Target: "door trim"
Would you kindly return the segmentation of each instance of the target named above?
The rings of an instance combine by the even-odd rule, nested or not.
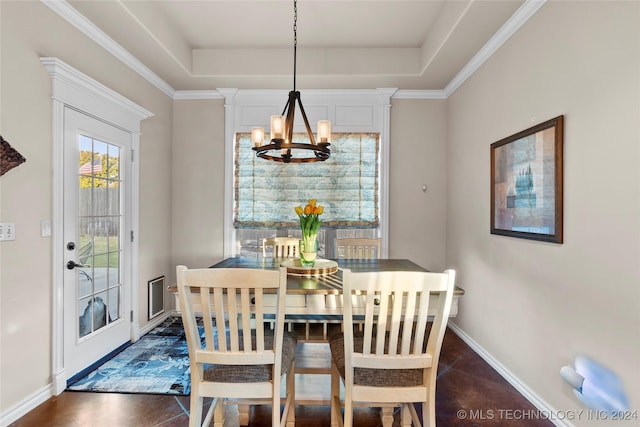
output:
[[[52,79],[52,128],[53,136],[52,159],[53,183],[52,218],[52,390],[53,395],[59,395],[66,387],[68,375],[65,369],[64,354],[64,319],[63,282],[64,266],[63,212],[64,158],[64,107],[73,108],[97,119],[128,131],[132,134],[132,148],[131,193],[132,197],[131,216],[131,231],[137,237],[139,228],[139,207],[137,202],[139,193],[139,177],[138,161],[140,133],[140,122],[154,114],[56,58],[45,57],[40,59]],[[131,340],[136,341],[141,333],[137,319],[138,305],[138,294],[136,286],[138,282],[138,262],[139,250],[138,239],[134,238],[131,244],[131,306],[133,317],[131,324]]]

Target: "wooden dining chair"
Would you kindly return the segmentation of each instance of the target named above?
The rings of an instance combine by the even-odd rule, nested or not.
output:
[[[189,269],[182,265],[177,267],[177,282],[182,317],[187,340],[191,376],[190,427],[201,425],[203,410],[203,397],[212,397],[213,401],[202,424],[208,427],[213,416],[215,427],[222,427],[224,422],[224,400],[230,400],[255,403],[270,403],[272,407],[272,426],[284,426],[293,427],[295,422],[294,357],[297,340],[295,336],[284,330],[284,317],[287,274],[284,266],[278,270],[223,268]],[[274,313],[272,295],[276,296],[274,329],[265,326],[265,312]],[[281,417],[281,378],[285,376],[286,394],[283,413]],[[203,324],[204,338],[199,331],[198,322]]]
[[[273,259],[282,258],[293,258],[297,256],[299,251],[299,238],[291,237],[272,237],[270,238],[263,238],[263,242],[262,246],[263,250],[263,257],[267,258],[267,247],[272,247],[271,255]]]
[[[455,271],[449,269],[443,273],[399,271],[353,273],[346,268],[343,272],[343,291],[344,331],[330,338],[332,361],[332,373],[331,426],[352,426],[354,402],[369,406],[384,407],[401,406],[401,426],[410,426],[413,420],[415,426],[422,426],[413,403],[421,403],[424,426],[435,427],[435,392],[438,361],[450,311],[454,289]],[[365,316],[363,332],[354,333],[354,319],[355,315]],[[344,383],[344,421],[340,414],[340,378]],[[437,307],[434,312],[428,313],[429,298],[437,298]],[[393,416],[383,417],[383,426],[392,426]],[[428,316],[434,317],[429,331]]]
[[[380,238],[337,238],[335,248],[336,246],[337,258],[354,259],[373,259],[380,258]]]
[[[376,259],[380,258],[380,249],[381,243],[380,238],[336,238],[336,242],[335,246],[338,259]],[[356,323],[360,331],[362,328],[363,323],[359,319]],[[327,300],[331,300],[337,297],[333,295],[327,296]]]

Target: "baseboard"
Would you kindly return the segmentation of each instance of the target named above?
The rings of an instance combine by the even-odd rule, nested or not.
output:
[[[85,368],[66,380],[66,384],[65,389],[73,385],[80,379],[84,377],[112,358],[116,355],[121,352],[132,344],[131,342],[128,342],[118,347],[104,356]]]
[[[19,419],[30,411],[46,401],[53,396],[52,388],[51,384],[49,384],[7,410],[0,418],[0,426],[5,427]]]
[[[169,311],[160,316],[155,318],[144,326],[144,327],[139,330],[139,337],[143,336],[164,322],[167,318],[175,316],[181,316],[174,311]]]
[[[559,427],[574,427],[574,425],[568,421],[563,419],[555,419],[552,415],[560,412],[553,408],[546,402],[536,394],[524,383],[467,334],[457,325],[449,320],[448,327],[493,368],[508,382],[533,405],[544,414],[549,414],[549,420]]]
[[[49,384],[17,404],[10,408],[5,412],[1,414],[0,421],[0,427],[5,427],[14,422],[50,398],[54,396],[53,384]],[[179,316],[181,315],[174,310],[156,318],[151,322],[148,323],[144,328],[140,329],[137,335],[141,336],[149,332],[166,320],[168,318],[174,316]]]

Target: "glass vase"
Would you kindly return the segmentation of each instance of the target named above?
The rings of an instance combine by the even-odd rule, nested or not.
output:
[[[299,240],[299,248],[300,260],[303,267],[313,267],[315,263],[317,257],[318,249],[318,241],[314,239],[315,240]]]

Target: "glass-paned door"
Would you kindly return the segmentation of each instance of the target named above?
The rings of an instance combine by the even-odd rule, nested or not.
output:
[[[130,244],[126,230],[130,230],[130,185],[128,179],[131,168],[130,154],[131,146],[131,134],[123,130],[69,108],[65,108],[64,172],[64,240],[65,244],[64,311],[65,361],[70,377],[129,340],[130,336],[131,285]]]

